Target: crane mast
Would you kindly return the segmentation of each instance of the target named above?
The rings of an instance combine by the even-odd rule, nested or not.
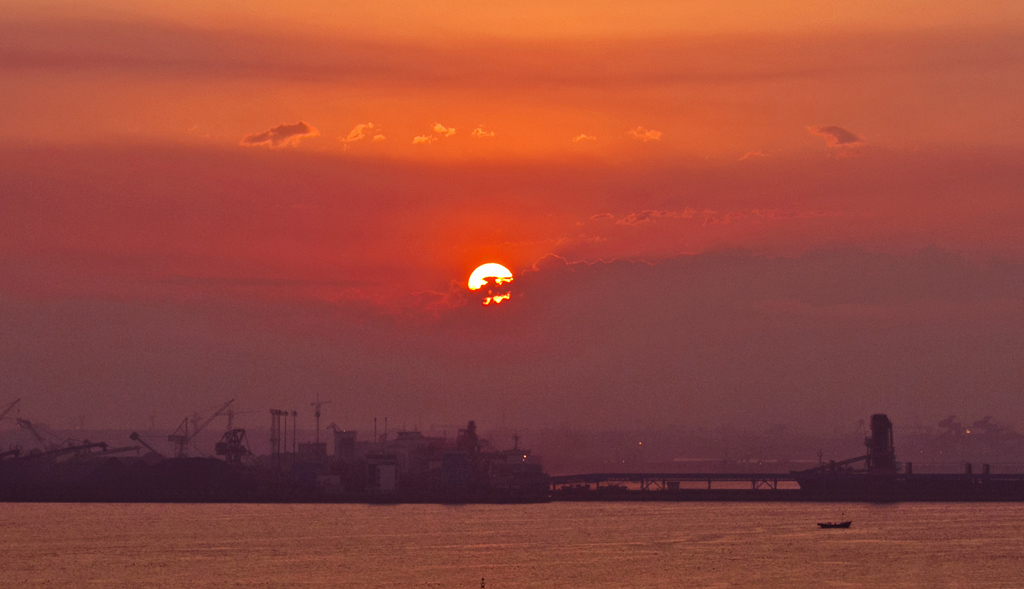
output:
[[[330,403],[330,401],[320,401],[318,392],[317,396],[316,401],[310,404],[311,406],[315,408],[316,428],[315,439],[316,444],[319,445],[320,426],[321,408],[322,406]]]

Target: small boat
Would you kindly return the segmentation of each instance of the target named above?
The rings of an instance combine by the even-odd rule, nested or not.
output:
[[[837,522],[818,522],[817,525],[821,528],[825,528],[829,529],[836,528],[850,528],[853,520],[849,521]]]

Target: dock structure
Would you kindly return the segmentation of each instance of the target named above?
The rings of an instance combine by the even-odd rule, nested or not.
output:
[[[573,487],[583,485],[594,485],[595,489],[599,489],[603,486],[630,484],[639,485],[640,491],[670,491],[679,490],[682,483],[705,483],[708,490],[713,489],[713,483],[724,483],[749,482],[751,490],[778,490],[780,482],[798,482],[798,477],[792,474],[773,473],[769,474],[745,473],[595,473],[589,474],[554,476],[550,477],[551,490],[556,491],[565,487]]]
[[[718,473],[601,473],[555,476],[549,478],[551,500],[581,501],[586,500],[755,501],[847,501],[884,503],[906,501],[1024,501],[1024,474],[992,474],[987,464],[983,466],[981,474],[974,472],[970,465],[966,465],[962,474],[867,473],[862,471],[832,472],[826,469],[810,472],[805,471],[786,474]]]

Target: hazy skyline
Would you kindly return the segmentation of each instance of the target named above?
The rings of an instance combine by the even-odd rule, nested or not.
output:
[[[331,2],[132,2],[93,0],[77,4],[15,0],[0,28],[0,402],[22,398],[22,415],[69,426],[85,414],[96,427],[141,427],[157,414],[163,427],[230,397],[250,409],[306,408],[317,394],[332,401],[327,422],[362,429],[376,416],[406,425],[476,421],[493,426],[600,428],[792,423],[827,428],[887,411],[896,423],[994,415],[1017,428],[1024,426],[1024,220],[1021,116],[1024,7],[1016,2],[849,2],[837,7],[796,0],[752,7],[739,1],[518,3],[501,8],[451,1],[425,5],[399,1],[353,6]],[[516,275],[510,301],[485,309],[464,288],[471,270],[484,262],[502,262]]]

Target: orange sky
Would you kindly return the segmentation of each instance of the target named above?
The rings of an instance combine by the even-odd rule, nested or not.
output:
[[[253,258],[252,273],[329,272],[316,266],[337,267],[342,279],[400,282],[403,288],[438,289],[484,256],[497,256],[524,268],[549,252],[581,259],[653,259],[719,247],[747,247],[766,252],[792,252],[831,239],[880,247],[940,244],[959,248],[1017,251],[1018,240],[998,225],[1017,221],[1017,210],[1002,210],[1008,185],[972,199],[992,199],[965,220],[962,211],[920,206],[927,194],[879,195],[903,189],[905,173],[925,175],[909,184],[929,184],[928,157],[969,168],[975,160],[1012,161],[1019,147],[1023,11],[1016,2],[992,2],[968,9],[959,2],[855,2],[823,8],[818,2],[745,2],[563,3],[522,2],[497,8],[462,2],[342,4],[332,2],[176,3],[98,3],[16,2],[2,26],[0,61],[7,91],[0,95],[0,141],[10,149],[174,150],[200,168],[195,173],[229,182],[246,167],[280,166],[278,175],[304,175],[311,182],[274,195],[299,233],[317,225],[316,245],[275,244],[263,253],[244,223],[230,245],[231,228],[206,228],[222,234],[203,254],[226,260]],[[351,232],[341,216],[321,215],[310,202],[334,194],[333,207],[370,197],[341,177],[329,188],[315,176],[365,161],[380,162],[382,173],[408,178],[408,169],[423,170],[418,187],[388,178],[398,211],[359,204],[363,233],[376,235],[376,245],[329,234]],[[120,156],[46,170],[53,182],[147,182],[125,177]],[[872,194],[812,194],[792,185],[826,167],[839,177],[870,176]],[[601,213],[624,219],[647,210],[671,212],[638,225],[592,222]],[[242,147],[242,140],[301,123],[308,131]],[[137,155],[139,170],[152,184],[168,167]],[[235,214],[225,188],[202,185],[228,217]],[[487,181],[520,176],[555,176],[562,185],[516,179],[517,186]],[[609,197],[603,187],[630,178],[628,192]],[[252,210],[253,223],[278,224],[277,214]],[[598,186],[573,185],[573,173],[601,179]],[[149,246],[187,251],[201,245],[170,245],[167,238]],[[166,230],[180,237],[195,229],[167,222]],[[359,266],[394,266],[377,277]],[[843,142],[817,129],[836,129],[850,140]]]
[[[615,158],[688,156],[734,159],[758,150],[775,156],[808,152],[822,144],[806,134],[807,126],[838,125],[866,138],[872,146],[906,150],[955,145],[1016,145],[1020,123],[1015,114],[1020,95],[1023,9],[1012,1],[965,7],[962,2],[854,2],[822,8],[819,2],[771,2],[752,7],[747,2],[563,3],[522,2],[500,8],[462,2],[381,2],[358,7],[336,2],[250,3],[75,2],[14,2],[4,23],[0,57],[7,90],[0,98],[0,139],[49,144],[140,141],[231,148],[243,137],[284,123],[309,122],[321,135],[301,142],[299,149],[408,158],[476,158],[549,157],[578,152]],[[385,142],[340,143],[357,125],[372,122]],[[435,122],[456,129],[456,134],[428,145],[412,145],[415,136],[432,136]],[[641,127],[662,133],[657,146],[644,145],[626,132]],[[478,127],[494,137],[472,137]],[[582,134],[597,141],[572,142]]]
[[[366,2],[13,0],[0,23],[0,271],[5,276],[0,295],[21,301],[115,300],[133,304],[242,303],[356,308],[421,321],[466,304],[463,283],[476,264],[497,260],[522,275],[548,256],[570,264],[623,261],[663,264],[725,250],[796,259],[837,246],[898,258],[935,247],[974,260],[1024,260],[1022,178],[1024,78],[1024,3],[998,0],[972,5],[956,0],[842,2],[711,0],[644,2]]]

